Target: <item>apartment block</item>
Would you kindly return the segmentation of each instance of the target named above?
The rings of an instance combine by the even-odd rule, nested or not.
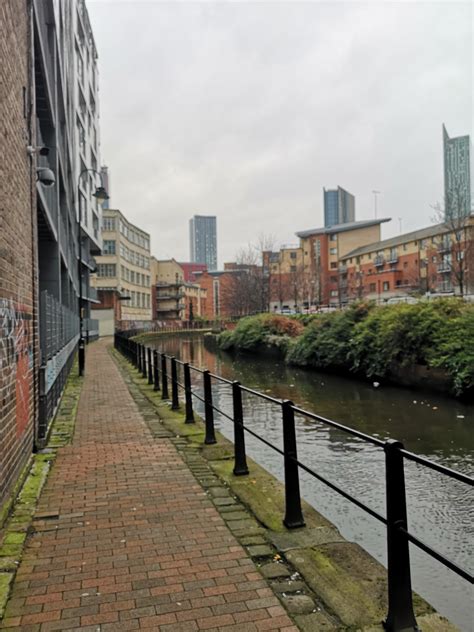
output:
[[[7,496],[35,446],[42,447],[58,404],[77,349],[81,328],[89,339],[97,334],[97,324],[88,317],[96,294],[90,289],[89,276],[94,266],[93,255],[100,252],[100,208],[94,195],[101,178],[93,179],[94,170],[100,163],[99,146],[97,54],[84,0],[61,2],[53,0],[4,0],[0,5],[0,84],[3,88],[0,103],[0,132],[3,162],[0,189],[0,415],[0,505]]]
[[[152,258],[152,292],[153,320],[188,320],[203,316],[206,308],[207,291],[195,283],[186,280],[186,276],[191,274],[190,269],[183,267],[190,264],[180,264],[175,259],[159,260]]]
[[[339,292],[341,303],[349,302],[362,297],[382,302],[391,298],[416,294],[474,294],[474,214],[453,227],[451,222],[434,225],[389,239],[372,243],[350,251],[341,257],[339,269]]]
[[[469,216],[471,212],[471,190],[474,167],[471,154],[472,150],[470,139],[468,135],[450,138],[444,125],[443,126],[443,142],[444,176],[445,214],[446,221],[460,216],[462,217]]]
[[[217,243],[216,216],[195,215],[189,222],[190,238],[190,254],[191,262],[196,263],[205,264],[208,270],[217,270]]]
[[[284,247],[276,252],[264,252],[263,263],[269,286],[269,311],[288,309],[301,311],[319,305],[336,305],[340,303],[339,288],[339,260],[347,253],[355,248],[380,240],[380,225],[390,219],[378,219],[376,220],[366,220],[306,230],[295,233],[300,240],[299,245]]]
[[[150,246],[150,235],[129,221],[119,209],[104,209],[103,214],[103,255],[96,257],[97,267],[96,273],[92,279],[92,285],[104,295],[104,292],[118,293],[121,303],[121,320],[146,321],[152,319],[151,292]],[[95,306],[95,310],[105,309],[104,299],[99,305]]]
[[[355,222],[355,197],[347,191],[338,186],[337,189],[324,190],[324,219],[325,227],[347,223]]]

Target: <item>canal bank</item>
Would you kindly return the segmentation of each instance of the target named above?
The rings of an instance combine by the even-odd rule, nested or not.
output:
[[[282,526],[283,490],[281,484],[252,461],[250,477],[236,477],[232,475],[232,462],[233,446],[220,436],[216,446],[205,445],[203,428],[195,424],[186,424],[176,416],[167,403],[162,401],[160,393],[153,390],[153,385],[145,385],[143,379],[137,374],[133,381],[159,409],[159,414],[177,435],[189,438],[188,449],[201,456],[205,455],[211,467],[243,503],[246,510],[256,517],[268,544],[279,547],[271,559],[284,560],[290,565],[289,574],[299,573],[303,577],[318,608],[336,618],[336,629],[360,629],[379,624],[386,614],[386,587],[385,582],[386,570],[359,547],[346,541],[330,523],[306,504],[303,508],[307,527],[290,532]],[[416,599],[417,612],[423,619],[425,630],[428,624],[425,617],[430,608],[422,600]],[[439,629],[451,629],[444,620]],[[174,396],[170,395],[175,406]]]
[[[443,465],[471,474],[473,466],[472,408],[442,397],[415,400],[412,392],[393,387],[375,389],[353,381],[310,373],[277,363],[245,356],[234,357],[207,347],[201,339],[180,336],[156,341],[159,348],[196,366],[209,367],[212,372],[278,398],[290,398],[302,406],[376,437],[402,439],[408,449]],[[469,549],[473,531],[473,507],[469,500],[471,492],[461,485],[413,464],[406,467],[406,480],[410,528],[450,558],[469,570],[471,563]],[[302,461],[368,504],[377,511],[384,513],[384,466],[379,453],[369,445],[346,437],[339,431],[296,418],[298,453]],[[302,495],[342,532],[343,536],[358,543],[381,562],[386,565],[386,546],[384,529],[352,505],[303,473],[301,477]],[[468,584],[412,546],[412,572],[415,589],[426,597],[437,609],[456,622],[461,629],[471,630],[470,588]],[[257,398],[249,396],[244,403],[245,414],[253,430],[275,445],[281,445],[280,415]],[[264,448],[250,436],[247,440],[248,453],[261,465],[282,481],[281,457]],[[232,398],[226,385],[215,384],[214,404],[225,413],[232,414]],[[217,412],[216,425],[227,437],[232,438],[231,423]],[[199,378],[192,387],[203,396]],[[203,415],[203,405],[197,400],[194,407]]]

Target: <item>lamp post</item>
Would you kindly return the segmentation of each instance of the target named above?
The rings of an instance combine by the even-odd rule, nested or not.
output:
[[[110,199],[103,185],[103,181],[102,174],[96,170],[91,168],[82,170],[78,177],[78,211],[77,216],[78,244],[79,248],[78,265],[79,295],[79,339],[78,354],[79,376],[84,375],[85,357],[85,344],[83,332],[82,282],[82,250],[81,227],[82,214],[79,195],[80,195],[79,188],[82,175],[88,172],[92,172],[99,176],[100,181],[100,185],[92,195],[102,204],[105,200]]]

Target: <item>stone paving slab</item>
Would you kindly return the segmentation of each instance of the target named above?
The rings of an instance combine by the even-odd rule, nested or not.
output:
[[[35,522],[17,575],[1,629],[18,629],[24,631],[80,630],[85,631],[159,630],[165,632],[212,630],[246,632],[273,630],[296,632],[296,627],[229,528],[233,522],[226,524],[169,439],[152,436],[118,369],[107,352],[105,341],[88,346],[85,382],[79,404],[73,445],[61,448],[40,500]]]

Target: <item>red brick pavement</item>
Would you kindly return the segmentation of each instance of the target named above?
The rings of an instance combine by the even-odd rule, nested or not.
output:
[[[222,631],[255,632],[274,630],[293,632],[297,629],[228,528],[169,440],[153,439],[118,370],[101,341],[88,347],[85,381],[79,404],[75,436],[72,445],[61,449],[40,500],[37,514],[51,513],[36,524],[39,531],[30,537],[17,574],[8,612],[1,629],[15,628],[28,632],[62,630],[102,631],[157,630],[164,632]]]

